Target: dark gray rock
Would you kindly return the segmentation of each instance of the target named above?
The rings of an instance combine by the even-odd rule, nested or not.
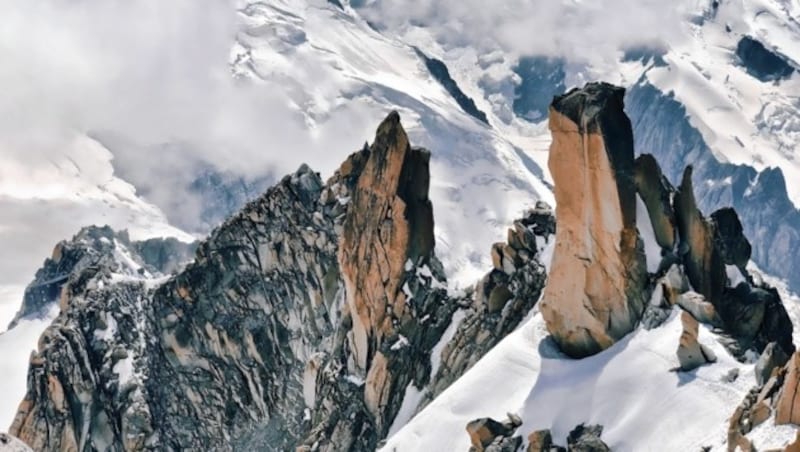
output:
[[[771,376],[774,369],[782,367],[789,361],[790,356],[783,350],[781,346],[774,342],[770,342],[764,349],[755,366],[755,372],[756,384],[760,386],[764,385]]]
[[[451,76],[447,67],[443,61],[428,56],[418,49],[415,49],[417,54],[420,56],[433,77],[438,81],[453,98],[463,111],[482,122],[488,125],[488,120],[486,114],[477,107],[473,99],[466,95]]]
[[[657,162],[651,154],[641,154],[635,161],[635,181],[637,191],[646,207],[655,235],[656,242],[664,249],[670,251],[674,248],[676,236],[675,215],[672,208],[671,197],[675,190],[663,174]]]
[[[90,226],[82,228],[73,238],[58,243],[54,248],[51,257],[46,259],[42,266],[37,272],[34,279],[26,288],[21,306],[8,328],[13,328],[21,319],[43,317],[50,307],[62,297],[63,288],[73,278],[90,268],[104,269],[108,272],[139,277],[166,274],[179,268],[191,259],[196,243],[185,243],[173,238],[165,239],[151,239],[139,242],[130,240],[126,231],[117,232],[106,226]]]
[[[690,124],[686,110],[671,94],[664,93],[643,79],[628,90],[626,98],[627,111],[633,123],[635,146],[638,152],[650,152],[656,157],[666,177],[672,181],[679,181],[688,161],[694,166],[693,181],[704,188],[697,193],[697,206],[704,212],[711,212],[717,209],[732,206],[739,216],[744,232],[752,245],[752,258],[764,271],[788,281],[790,288],[796,291],[800,290],[800,274],[794,270],[800,267],[800,255],[793,250],[800,249],[800,211],[789,201],[782,172],[777,168],[769,168],[759,172],[745,165],[734,165],[718,161],[698,130]]]
[[[715,246],[719,247],[723,262],[727,265],[735,265],[741,270],[743,274],[746,274],[746,266],[750,259],[752,249],[750,243],[745,236],[743,230],[742,225],[736,212],[733,208],[728,207],[714,211],[711,215],[711,219],[715,225]]]
[[[744,66],[749,74],[762,81],[772,81],[787,78],[793,74],[795,70],[787,61],[785,57],[767,48],[759,41],[749,36],[743,36],[737,44],[736,53],[740,63]]]
[[[599,425],[590,425],[580,424],[568,434],[567,441],[567,452],[608,452],[611,450],[601,439],[603,427]]]

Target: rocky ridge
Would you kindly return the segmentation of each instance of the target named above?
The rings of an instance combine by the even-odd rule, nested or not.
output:
[[[63,291],[62,312],[44,334],[30,364],[28,391],[10,431],[35,449],[177,450],[187,448],[285,450],[297,446],[302,450],[371,450],[386,436],[412,385],[434,394],[455,379],[523,319],[544,284],[544,271],[537,255],[555,225],[549,209],[541,205],[514,226],[504,252],[507,260],[482,290],[505,295],[448,297],[444,273],[434,253],[432,205],[428,199],[428,151],[410,146],[397,114],[392,112],[378,128],[373,145],[351,155],[326,183],[305,165],[222,224],[197,247],[193,263],[166,280],[111,277],[112,260],[68,267],[70,282]],[[151,244],[136,244],[136,249],[153,258],[164,258]],[[470,341],[482,338],[467,356],[453,341]],[[469,309],[468,322],[453,323],[455,310]],[[432,353],[450,349],[441,367]],[[93,248],[78,240],[77,255]]]
[[[656,328],[678,309],[684,329],[678,341],[676,371],[686,372],[717,360],[712,350],[698,342],[699,324],[708,324],[727,339],[724,344],[733,355],[744,361],[749,353],[761,354],[763,378],[776,377],[752,391],[732,419],[728,447],[750,444],[745,436],[752,428],[768,419],[774,408],[776,423],[800,422],[793,420],[794,407],[800,408],[794,387],[799,375],[785,359],[796,350],[792,340],[793,327],[777,291],[746,270],[752,248],[733,208],[719,209],[706,218],[697,207],[692,184],[692,166],[687,166],[680,186],[673,188],[652,156],[644,153],[634,161],[630,123],[623,110],[624,90],[602,83],[590,83],[585,87],[554,98],[550,111],[550,125],[553,136],[549,161],[555,184],[558,223],[552,267],[540,306],[548,330],[562,351],[577,359],[604,350],[641,323],[646,328]],[[533,432],[528,443],[556,449],[543,432]],[[654,241],[660,255],[644,255],[643,239]],[[505,432],[497,444],[521,439]],[[637,197],[646,214],[637,219]],[[649,226],[653,237],[641,237]],[[764,399],[774,396],[771,409]],[[645,258],[658,264],[645,266]],[[581,189],[575,190],[576,179]]]
[[[794,422],[797,380],[791,322],[776,291],[745,269],[752,248],[733,209],[721,209],[706,217],[697,209],[689,166],[675,189],[649,154],[634,160],[632,131],[623,106],[624,91],[608,84],[594,83],[555,98],[550,109],[553,140],[550,165],[555,179],[558,225],[550,207],[540,202],[509,228],[507,241],[491,247],[493,269],[465,294],[447,294],[445,275],[434,251],[433,210],[429,198],[428,150],[412,148],[395,112],[379,125],[373,144],[349,156],[327,182],[305,165],[223,223],[197,248],[193,262],[169,278],[121,278],[114,270],[119,258],[81,263],[93,247],[124,242],[146,263],[131,267],[136,275],[176,268],[165,245],[128,244],[119,238],[75,241],[75,250],[62,246],[37,277],[45,282],[68,271],[61,293],[61,313],[43,335],[29,365],[28,388],[10,432],[37,450],[177,450],[188,448],[223,450],[374,450],[398,421],[423,408],[524,320],[538,302],[550,334],[564,353],[579,358],[603,351],[637,327],[656,328],[677,310],[684,326],[676,351],[679,373],[714,361],[713,353],[697,342],[701,322],[727,336],[726,346],[740,359],[758,352],[763,362],[759,386],[732,418],[730,444],[744,444],[749,427],[775,413],[776,422]],[[484,418],[467,425],[475,450],[515,451],[524,441],[513,433],[521,423],[511,414],[507,423]],[[596,450],[604,446],[601,426],[578,426],[568,438],[567,450]],[[558,451],[545,432],[532,432],[527,442]],[[654,242],[659,256],[646,253],[645,240]]]

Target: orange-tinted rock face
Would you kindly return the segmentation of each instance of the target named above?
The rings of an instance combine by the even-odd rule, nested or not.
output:
[[[392,113],[379,127],[366,164],[358,182],[344,227],[344,233],[340,244],[339,258],[347,290],[348,306],[353,319],[353,331],[352,344],[355,351],[357,368],[365,372],[381,340],[393,330],[393,319],[401,318],[405,313],[407,301],[401,287],[406,261],[429,256],[434,247],[432,206],[427,197],[429,184],[428,173],[429,152],[410,148],[407,136],[400,123],[399,115]]]
[[[789,424],[790,423],[800,425],[800,393],[798,393],[798,383],[800,383],[800,353],[795,352],[790,360],[785,367],[786,373],[783,386],[777,400],[775,424]]]
[[[623,90],[606,84],[590,84],[581,90],[576,90],[555,99],[551,106],[549,124],[553,139],[548,163],[555,185],[557,228],[555,249],[549,278],[541,304],[541,310],[550,332],[564,352],[574,357],[582,357],[596,353],[608,347],[634,328],[641,316],[645,300],[643,291],[646,274],[644,255],[637,243],[635,186],[633,180],[633,148],[630,122],[623,112]]]

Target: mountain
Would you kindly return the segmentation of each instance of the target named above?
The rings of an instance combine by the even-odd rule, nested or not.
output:
[[[636,153],[651,153],[658,159],[670,180],[679,180],[686,162],[695,165],[693,176],[696,186],[707,185],[698,195],[701,208],[707,212],[731,205],[739,212],[745,231],[754,243],[753,261],[766,271],[787,281],[794,291],[800,290],[800,280],[793,270],[798,264],[795,252],[800,234],[796,149],[799,143],[798,102],[800,55],[800,8],[795,1],[769,0],[684,1],[676,7],[685,13],[681,21],[671,22],[669,40],[625,45],[595,61],[563,52],[525,53],[525,47],[539,48],[555,39],[539,40],[531,36],[529,46],[515,41],[516,55],[499,41],[507,36],[502,33],[471,34],[452,26],[452,21],[420,20],[396,23],[388,19],[381,22],[381,32],[418,46],[447,65],[453,78],[488,116],[490,125],[526,153],[544,170],[543,180],[551,181],[545,165],[549,140],[544,121],[552,95],[594,79],[607,80],[627,88],[627,111],[633,123]],[[609,17],[577,3],[563,2],[557,8],[602,30],[602,21],[626,20],[626,15]],[[581,25],[571,28],[548,9],[541,8],[541,17],[550,18],[565,27],[547,30],[558,36],[557,42],[572,43],[572,47],[593,48],[587,42],[571,42],[570,32],[582,36]],[[381,2],[367,2],[354,7],[375,21],[392,11],[380,9]],[[451,8],[466,23],[483,23],[467,9]],[[518,16],[512,11],[491,13],[517,25]],[[609,29],[610,40],[625,32]],[[535,10],[535,5],[522,2],[522,6]]]
[[[395,111],[380,124],[371,145],[350,155],[326,183],[305,165],[221,224],[198,246],[193,262],[170,277],[153,280],[145,266],[120,267],[114,258],[79,265],[91,245],[136,262],[111,229],[91,230],[60,246],[38,276],[51,284],[47,269],[65,259],[71,273],[60,288],[60,313],[45,331],[30,361],[27,392],[9,432],[35,449],[120,450],[203,448],[241,450],[409,450],[417,448],[516,450],[524,441],[515,431],[529,432],[528,444],[566,443],[570,450],[639,449],[661,444],[660,433],[642,426],[651,416],[632,415],[645,406],[664,418],[699,419],[672,442],[670,448],[743,444],[787,445],[791,440],[796,381],[792,320],[778,291],[745,267],[752,251],[734,210],[719,210],[705,218],[696,205],[689,165],[679,186],[672,186],[651,156],[634,157],[632,124],[623,110],[624,89],[597,82],[554,98],[549,114],[553,139],[549,168],[555,179],[556,215],[542,202],[509,228],[507,241],[490,248],[494,268],[465,295],[448,296],[445,271],[435,254],[434,211],[428,198],[430,151],[412,147]],[[520,404],[505,423],[485,416],[515,401]],[[156,264],[173,267],[182,254],[161,252]],[[693,399],[691,411],[662,403]],[[597,411],[573,407],[599,397]],[[652,383],[675,387],[671,392],[652,392]],[[484,415],[463,424],[463,412]],[[506,380],[501,387],[486,383],[499,377]],[[633,371],[633,362],[649,372]]]
[[[399,412],[408,417],[424,394],[431,398],[462,374],[477,359],[521,322],[544,282],[544,269],[535,257],[552,230],[552,213],[544,207],[530,213],[509,235],[513,242],[502,246],[496,269],[483,283],[482,296],[455,298],[448,296],[442,266],[433,253],[434,242],[432,206],[428,197],[430,152],[411,146],[395,112],[379,126],[372,145],[351,155],[327,183],[305,165],[230,218],[199,245],[193,263],[167,280],[117,277],[116,260],[97,260],[92,266],[74,265],[61,288],[61,311],[41,337],[39,351],[31,356],[27,391],[10,432],[38,450],[63,448],[133,450],[149,447],[173,449],[188,447],[282,450],[299,443],[329,450],[371,450],[391,429]],[[57,249],[84,249],[88,244],[79,237]]]
[[[0,175],[0,202],[6,215],[0,232],[4,253],[0,297],[9,330],[0,334],[2,375],[7,384],[0,421],[35,449],[118,450],[202,448],[229,450],[428,450],[546,450],[557,447],[579,450],[782,448],[795,444],[796,332],[800,219],[795,191],[800,32],[797,2],[774,0],[688,1],[671,41],[622,46],[600,63],[568,51],[544,51],[531,35],[531,52],[508,49],[497,33],[436,21],[446,2],[427,20],[396,22],[373,13],[383,2],[313,1],[238,2],[229,71],[237,86],[271,94],[281,105],[254,114],[268,132],[257,154],[236,150],[237,140],[220,144],[210,160],[190,142],[144,143],[117,130],[75,131],[59,157],[13,147]],[[577,18],[603,13],[580,2],[563,3]],[[626,89],[584,81],[604,78]],[[276,175],[309,161],[281,180]]]

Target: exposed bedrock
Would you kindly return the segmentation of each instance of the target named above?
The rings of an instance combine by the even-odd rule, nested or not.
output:
[[[541,304],[541,311],[551,334],[564,352],[574,357],[585,357],[607,348],[633,329],[641,317],[645,304],[646,268],[644,254],[636,227],[636,185],[634,179],[634,158],[631,125],[623,110],[624,89],[604,83],[589,83],[582,89],[576,89],[554,99],[551,105],[549,124],[553,139],[548,163],[555,185],[557,227],[555,248],[550,275]]]
[[[654,230],[656,242],[663,249],[670,250],[674,248],[676,237],[676,222],[671,200],[674,189],[662,172],[655,158],[649,154],[642,154],[635,160],[635,181],[637,191],[646,207],[648,215]]]

